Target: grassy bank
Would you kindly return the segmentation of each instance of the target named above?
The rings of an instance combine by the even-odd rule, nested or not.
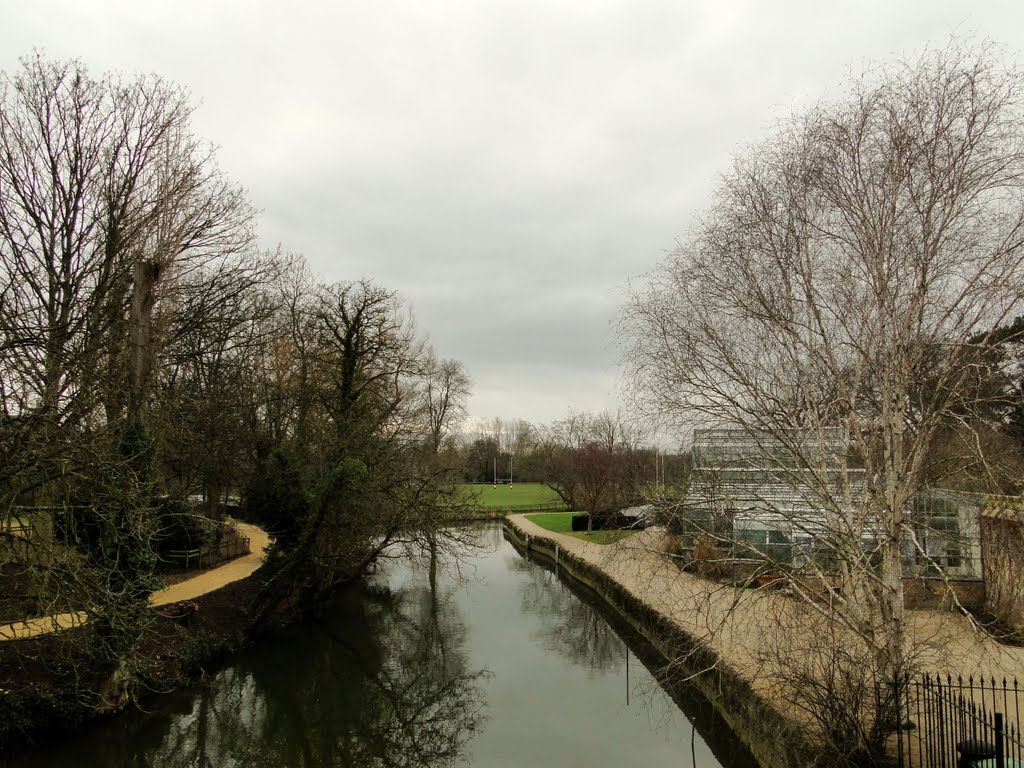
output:
[[[638,531],[632,530],[608,530],[594,531],[589,534],[585,532],[574,532],[571,528],[571,521],[574,516],[580,513],[565,512],[561,513],[551,513],[526,515],[527,519],[540,527],[552,532],[573,536],[582,540],[602,544],[610,544],[632,535]]]

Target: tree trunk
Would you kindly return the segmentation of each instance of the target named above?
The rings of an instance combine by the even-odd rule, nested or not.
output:
[[[134,264],[132,301],[130,321],[132,342],[131,381],[129,392],[127,419],[128,423],[144,423],[144,405],[153,356],[152,310],[155,302],[154,289],[162,269],[158,262],[139,259]]]

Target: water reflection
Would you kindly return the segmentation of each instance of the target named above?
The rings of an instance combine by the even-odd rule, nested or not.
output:
[[[692,670],[666,663],[662,655],[617,613],[606,605],[597,594],[578,582],[564,581],[557,564],[544,557],[533,557],[512,539],[505,537],[516,552],[516,559],[507,563],[509,570],[519,573],[521,612],[532,615],[540,629],[534,634],[546,650],[556,653],[586,670],[592,679],[595,671],[624,683],[622,700],[646,712],[652,733],[663,733],[677,745],[679,762],[674,764],[699,768],[706,766],[750,767],[758,764],[706,698],[695,688],[690,678]],[[634,664],[631,684],[630,658]]]
[[[156,712],[117,717],[75,735],[64,748],[30,751],[18,757],[18,768],[123,766],[185,768],[302,768],[345,766],[445,766],[460,762],[490,768],[529,766],[750,766],[754,762],[718,720],[676,689],[666,695],[648,670],[657,668],[629,627],[538,564],[526,561],[505,540],[498,524],[472,530],[473,545],[462,560],[447,557],[444,546],[426,546],[419,556],[389,561],[375,578],[344,593],[319,621],[265,641],[200,687],[159,698]],[[694,735],[688,719],[699,723]]]
[[[161,711],[146,717],[117,718],[122,734],[77,743],[75,765],[112,765],[187,768],[366,766],[436,766],[454,763],[484,719],[483,670],[468,670],[462,647],[465,629],[453,604],[438,591],[436,586],[395,590],[380,585],[355,588],[340,598],[320,626],[293,632],[220,673],[201,689],[164,698]]]
[[[557,653],[569,661],[590,671],[611,671],[623,664],[626,653],[625,644],[598,611],[587,603],[582,601],[553,573],[520,559],[514,569],[521,572],[523,579],[521,590],[521,611],[533,615],[540,627],[537,636],[546,650]]]

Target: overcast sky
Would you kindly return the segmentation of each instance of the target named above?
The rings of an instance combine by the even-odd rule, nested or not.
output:
[[[869,62],[902,58],[967,34],[1000,42],[1015,60],[1024,48],[1024,3],[951,0],[710,1],[663,0],[301,0],[291,3],[251,0],[0,0],[0,67],[13,73],[20,57],[38,47],[54,58],[79,57],[96,76],[105,71],[157,73],[188,88],[196,101],[195,132],[219,146],[219,163],[262,211],[259,231],[263,245],[303,253],[325,282],[368,277],[403,294],[441,356],[461,358],[474,380],[472,415],[549,422],[575,410],[617,407],[617,359],[612,324],[630,281],[650,270],[691,229],[735,151],[770,134],[776,119],[837,91],[844,74]]]

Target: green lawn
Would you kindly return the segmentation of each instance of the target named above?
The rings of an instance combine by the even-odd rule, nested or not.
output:
[[[553,509],[561,504],[561,498],[551,489],[542,483],[514,483],[510,485],[499,485],[495,487],[489,484],[463,484],[461,488],[466,497],[472,501],[473,505],[481,509],[500,510],[522,510]]]
[[[546,530],[557,533],[562,533],[599,544],[608,544],[616,542],[635,533],[635,530],[617,530],[595,531],[590,534],[583,532],[572,532],[571,527],[571,519],[576,513],[564,512],[526,515],[526,519]]]

